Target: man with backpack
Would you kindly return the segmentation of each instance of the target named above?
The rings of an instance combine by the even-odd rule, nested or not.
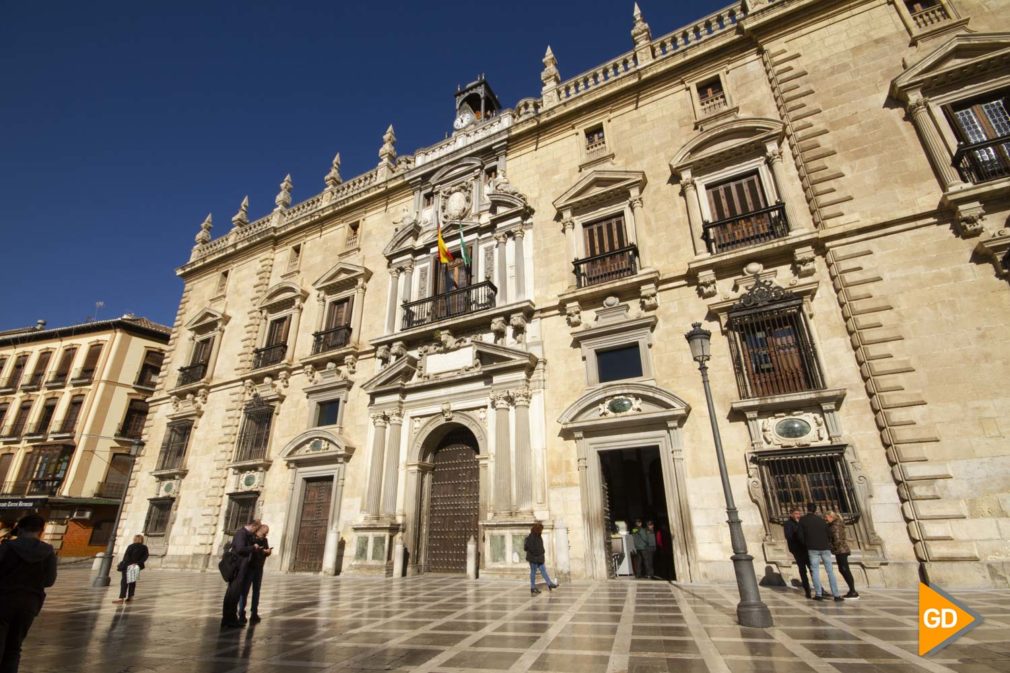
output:
[[[238,603],[246,586],[246,578],[253,552],[259,549],[255,542],[255,531],[262,525],[259,520],[255,518],[236,532],[230,545],[226,550],[219,568],[228,585],[223,601],[221,628],[240,628],[245,625],[238,619]]]
[[[46,522],[37,514],[31,514],[22,518],[15,527],[16,539],[6,540],[0,545],[0,670],[4,673],[14,673],[18,670],[22,643],[34,619],[40,613],[45,597],[45,588],[51,587],[55,582],[57,574],[57,559],[53,547],[39,539]]]

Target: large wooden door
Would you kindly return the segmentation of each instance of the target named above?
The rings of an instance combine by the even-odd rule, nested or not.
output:
[[[295,555],[291,570],[296,571],[306,571],[319,572],[322,568],[323,554],[331,504],[333,477],[326,477],[316,479],[306,480],[295,549]]]
[[[466,573],[466,548],[469,537],[478,535],[479,506],[479,469],[475,441],[469,432],[450,436],[434,455],[430,494],[426,552],[426,568],[428,572]]]

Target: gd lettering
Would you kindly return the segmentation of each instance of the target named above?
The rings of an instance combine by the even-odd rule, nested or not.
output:
[[[952,609],[946,608],[941,609],[933,608],[927,608],[923,614],[923,624],[926,628],[933,629],[939,628],[946,629],[956,626],[957,622],[957,611]]]
[[[932,654],[948,645],[965,633],[981,623],[981,616],[964,605],[956,601],[941,589],[920,584],[919,589],[919,656],[925,656]]]

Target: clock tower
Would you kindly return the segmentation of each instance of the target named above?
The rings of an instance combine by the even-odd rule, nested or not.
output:
[[[474,124],[479,123],[496,115],[500,108],[500,104],[497,97],[485,79],[482,73],[475,81],[468,84],[464,87],[458,87],[455,97],[456,115],[453,125],[455,130],[462,130]]]

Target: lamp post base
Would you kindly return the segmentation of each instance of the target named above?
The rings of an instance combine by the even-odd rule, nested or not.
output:
[[[755,628],[768,628],[773,626],[772,616],[767,605],[760,601],[756,602],[742,601],[737,606],[738,625]]]
[[[91,586],[94,588],[101,588],[110,586],[111,582],[110,576],[112,557],[110,552],[106,552],[105,556],[102,557],[101,563],[97,574],[93,580]]]
[[[97,588],[102,588],[107,587],[111,585],[111,581],[110,577],[106,576],[99,576],[94,579],[92,583],[92,587]]]

